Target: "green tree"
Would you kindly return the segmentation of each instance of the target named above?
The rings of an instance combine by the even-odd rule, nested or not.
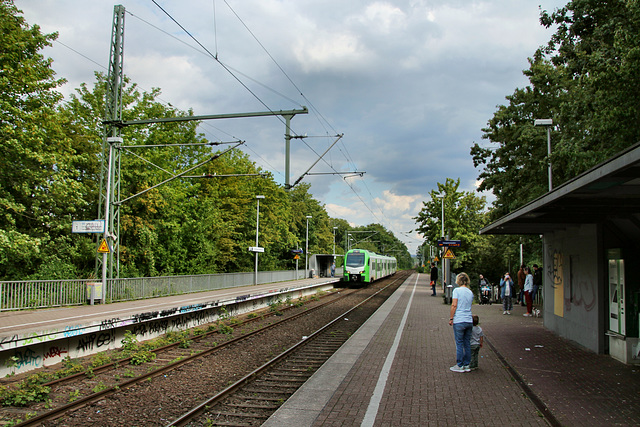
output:
[[[476,259],[477,252],[481,242],[485,237],[479,235],[478,231],[488,222],[485,211],[486,202],[484,197],[480,197],[471,192],[459,191],[460,179],[454,180],[448,177],[444,183],[437,183],[438,187],[430,192],[430,200],[423,203],[423,207],[415,219],[418,231],[424,236],[427,245],[437,246],[437,241],[441,238],[442,210],[442,203],[444,203],[445,234],[452,240],[461,240],[461,247],[455,249],[456,259],[452,261],[452,271],[468,270],[470,274],[477,270]],[[423,249],[423,253],[429,254],[428,250]],[[436,196],[444,195],[443,199]]]
[[[540,22],[547,27],[557,26],[556,31],[547,45],[539,48],[529,60],[530,66],[524,73],[531,84],[507,97],[508,104],[500,106],[484,130],[483,137],[495,145],[489,148],[474,144],[471,149],[475,167],[481,167],[479,177],[482,181],[479,191],[491,190],[496,196],[492,218],[501,216],[537,197],[547,191],[547,174],[546,131],[542,128],[533,128],[535,118],[553,118],[552,159],[554,188],[620,151],[640,141],[640,111],[636,101],[640,95],[640,4],[636,1],[619,0],[604,2],[597,0],[574,0],[552,13],[542,11]]]
[[[0,90],[0,205],[0,279],[13,279],[73,277],[78,273],[77,265],[86,262],[90,240],[71,237],[71,219],[84,214],[87,201],[84,197],[88,190],[79,170],[89,159],[78,145],[78,140],[67,135],[66,128],[67,123],[56,108],[62,97],[56,90],[65,80],[56,79],[49,60],[39,52],[56,38],[58,34],[42,34],[37,24],[30,27],[12,1],[2,0],[0,4]]]

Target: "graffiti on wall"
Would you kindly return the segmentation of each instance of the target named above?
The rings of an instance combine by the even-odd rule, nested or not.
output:
[[[200,304],[194,304],[137,314],[123,319],[117,317],[105,319],[90,325],[73,324],[59,329],[38,333],[34,332],[23,335],[17,334],[0,338],[0,350],[12,350],[5,353],[0,352],[0,375],[24,372],[37,368],[55,364],[67,357],[73,358],[91,355],[109,348],[118,348],[125,330],[129,330],[143,340],[157,337],[170,331],[195,327],[244,312],[248,309],[263,307],[270,302],[283,299],[281,295],[271,291],[268,299],[244,295],[223,301],[219,300]]]
[[[579,256],[573,256],[569,257],[569,265],[566,264],[566,258],[560,250],[549,248],[548,259],[552,260],[551,265],[547,267],[547,277],[552,277],[551,284],[553,289],[554,303],[554,314],[563,317],[565,311],[570,311],[575,308],[580,307],[588,312],[593,310],[597,304],[597,297],[596,293],[597,289],[596,278],[583,274],[581,269],[574,267],[580,265]],[[563,280],[569,275],[568,281]]]

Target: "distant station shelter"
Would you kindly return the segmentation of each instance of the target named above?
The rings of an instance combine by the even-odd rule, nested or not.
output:
[[[313,254],[310,258],[309,267],[313,275],[319,277],[331,277],[331,266],[334,261],[334,256],[330,254]],[[342,255],[336,260],[336,268],[335,277],[341,277],[343,268],[339,264],[338,260],[342,261]]]
[[[600,354],[607,354],[627,364],[640,364],[639,324],[640,288],[640,143],[624,151],[482,229],[480,234],[533,234],[542,236],[544,252],[543,296],[544,300],[543,314],[545,327]]]

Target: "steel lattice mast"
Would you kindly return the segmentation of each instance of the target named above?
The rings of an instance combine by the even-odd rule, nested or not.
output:
[[[114,205],[113,200],[119,200],[120,188],[120,150],[113,150],[112,145],[121,141],[121,129],[115,124],[122,121],[122,93],[123,71],[125,6],[115,5],[114,9],[110,50],[109,68],[108,72],[102,147],[98,211],[98,218],[105,220],[105,226],[104,239],[110,244],[111,250],[108,254],[97,254],[96,261],[96,275],[102,267],[103,282],[102,293],[102,301],[105,301],[106,285],[105,281],[106,277],[113,278],[114,270],[114,259],[116,264],[115,271],[117,276],[119,271],[118,241],[120,221],[119,206]]]

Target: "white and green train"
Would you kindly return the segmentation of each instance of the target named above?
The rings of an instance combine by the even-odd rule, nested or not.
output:
[[[368,250],[358,249],[353,249],[348,251],[344,259],[343,281],[346,282],[363,284],[372,282],[395,273],[397,269],[397,262],[396,258],[377,254]]]

